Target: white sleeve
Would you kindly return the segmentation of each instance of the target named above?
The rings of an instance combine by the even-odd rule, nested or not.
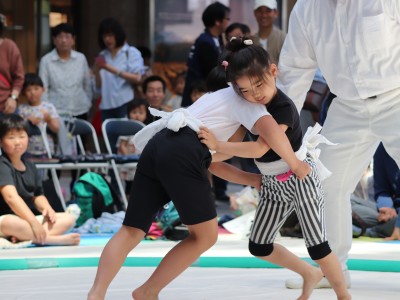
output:
[[[277,86],[290,98],[293,100],[299,112],[302,107],[318,66],[313,48],[311,44],[304,25],[300,19],[301,13],[299,11],[302,7],[298,2],[292,11],[289,21],[289,29],[281,52],[279,61]]]
[[[263,116],[270,115],[267,110],[265,106],[261,104],[251,103],[243,99],[238,98],[235,102],[231,110],[234,118],[247,129],[254,133],[253,128],[256,122]]]
[[[84,76],[83,85],[84,91],[87,96],[87,101],[90,109],[91,105],[92,107],[93,92],[93,88],[92,86],[93,82],[91,72],[87,61],[85,56],[82,53],[82,61],[84,72]]]
[[[49,74],[47,68],[48,64],[46,62],[44,58],[46,56],[43,56],[40,61],[39,66],[39,70],[38,74],[43,82],[44,92],[41,97],[41,100],[44,101],[49,101],[48,98],[49,76],[48,78]]]

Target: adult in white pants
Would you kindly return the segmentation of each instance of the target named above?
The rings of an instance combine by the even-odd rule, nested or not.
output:
[[[278,87],[294,101],[299,111],[302,107],[306,94],[312,82],[315,72],[319,67],[332,92],[338,97],[331,104],[322,132],[325,137],[339,145],[322,148],[321,161],[334,174],[323,182],[326,194],[325,208],[328,242],[339,258],[349,287],[350,279],[347,269],[348,253],[351,247],[352,237],[352,228],[350,195],[370,161],[380,141],[382,141],[388,153],[400,166],[400,1],[396,0],[298,0],[292,11],[289,21],[289,30],[280,57]],[[301,288],[301,282],[287,281],[286,286],[290,288]],[[323,280],[316,287],[329,287],[328,283]]]

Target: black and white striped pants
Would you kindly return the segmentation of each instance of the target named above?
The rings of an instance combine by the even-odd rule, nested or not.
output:
[[[307,156],[305,160],[311,167],[311,172],[305,179],[299,180],[294,173],[285,181],[280,178],[285,176],[273,175],[263,175],[260,198],[250,236],[250,240],[257,244],[272,244],[275,239],[278,232],[289,215],[295,210],[300,223],[307,248],[321,244],[327,241],[325,228],[324,213],[324,195],[319,176],[314,162],[310,156]]]

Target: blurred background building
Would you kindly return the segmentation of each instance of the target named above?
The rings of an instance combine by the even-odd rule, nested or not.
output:
[[[185,66],[190,47],[194,40],[204,29],[201,19],[201,15],[206,6],[215,1],[209,0],[49,0],[0,0],[0,12],[6,16],[8,25],[5,36],[14,40],[21,51],[26,71],[36,72],[40,58],[52,48],[50,32],[50,28],[62,22],[68,22],[74,26],[76,34],[76,50],[85,54],[90,65],[99,51],[97,39],[97,27],[101,20],[107,17],[116,17],[124,27],[127,34],[128,43],[137,47],[142,46],[148,47],[152,52],[153,71],[167,79],[183,70]],[[254,0],[219,0],[231,8],[230,22],[241,22],[249,25],[253,32],[256,32],[257,26],[253,12]],[[276,24],[286,32],[289,14],[296,0],[278,0],[280,15]]]

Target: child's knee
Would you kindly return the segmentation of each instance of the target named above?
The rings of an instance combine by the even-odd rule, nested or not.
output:
[[[272,253],[274,248],[272,243],[270,244],[257,244],[249,240],[249,243],[248,248],[250,253],[254,256],[259,257],[263,257],[268,256]]]
[[[331,253],[332,251],[327,241],[318,245],[312,246],[307,248],[309,254],[312,260],[318,260],[322,259]]]
[[[209,246],[210,247],[212,246],[217,242],[218,238],[218,232],[217,230],[213,231],[209,232],[209,234],[205,235],[202,236],[203,243]]]
[[[189,235],[188,239],[189,238],[202,245],[202,247],[207,248],[207,249],[211,247],[217,242],[218,238],[218,228],[216,225],[215,228],[210,228],[209,226],[208,230],[201,231],[203,230],[197,231],[199,230],[190,231]]]
[[[75,219],[73,215],[69,213],[61,213],[59,216],[57,213],[58,217],[58,218],[62,218],[62,219],[64,223],[67,227],[71,227],[75,226]]]

